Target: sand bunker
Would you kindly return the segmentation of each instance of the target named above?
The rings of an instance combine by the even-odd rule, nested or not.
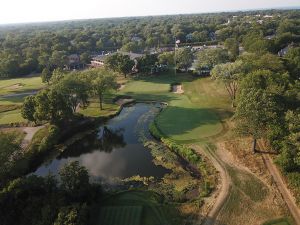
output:
[[[182,85],[180,84],[175,84],[177,85],[172,85],[172,92],[175,93],[180,94],[184,93],[183,88],[182,90]]]

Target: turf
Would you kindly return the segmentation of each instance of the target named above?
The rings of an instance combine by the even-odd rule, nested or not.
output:
[[[3,124],[8,124],[12,123],[25,122],[26,120],[22,118],[20,111],[20,109],[16,109],[18,110],[7,111],[9,112],[4,112],[0,113],[0,125]]]
[[[141,216],[142,212],[142,207],[140,206],[128,206],[120,207],[116,206],[118,207],[101,207],[100,212],[98,219],[99,223],[97,224],[108,225],[121,225],[125,224],[136,225],[140,225]]]
[[[44,84],[43,84],[41,79],[38,75],[34,77],[17,78],[13,79],[4,79],[0,80],[0,95],[13,94],[25,92],[29,92],[31,91],[40,89],[44,87],[46,85]]]
[[[181,219],[179,211],[171,205],[166,205],[162,204],[162,198],[157,194],[153,192],[147,191],[128,191],[120,193],[111,196],[101,202],[101,207],[94,212],[97,219],[94,223],[100,225],[104,224],[107,225],[111,224],[112,225],[125,224],[132,225],[136,224],[151,225],[155,224],[158,225],[177,224],[181,224]]]
[[[186,74],[181,74],[176,76],[172,75],[163,75],[144,77],[134,79],[126,84],[126,87],[120,92],[121,94],[130,95],[138,100],[151,100],[168,102],[168,107],[155,119],[161,131],[175,141],[186,143],[190,143],[199,141],[211,136],[215,136],[221,132],[223,128],[221,121],[226,115],[231,115],[225,110],[219,110],[228,108],[229,100],[226,93],[222,92],[223,88],[220,88],[216,82],[212,82],[209,78],[196,78]],[[179,82],[183,84],[183,88],[185,92],[183,95],[172,93],[170,91],[170,83]]]

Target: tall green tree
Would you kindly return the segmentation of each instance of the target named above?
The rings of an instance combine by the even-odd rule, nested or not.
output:
[[[239,45],[238,41],[234,38],[228,38],[227,40],[226,38],[224,45],[227,50],[228,50],[230,59],[234,61],[238,56],[239,54]]]
[[[244,74],[243,67],[243,62],[241,61],[237,61],[233,63],[230,63],[216,65],[211,72],[211,76],[216,79],[221,81],[224,85],[231,99],[232,103],[232,107],[234,107],[235,99],[236,101],[236,96],[238,89],[239,83]]]
[[[175,54],[176,64],[177,69],[182,69],[186,71],[187,71],[190,66],[192,65],[193,61],[193,54],[189,48],[180,48],[178,49],[177,49]]]
[[[105,64],[107,68],[122,74],[126,77],[128,74],[132,72],[132,69],[135,64],[133,60],[132,61],[128,55],[124,55],[120,53],[116,53],[118,54],[113,54],[109,56],[105,59]]]
[[[84,74],[88,82],[90,83],[93,94],[97,95],[99,102],[100,110],[104,109],[103,108],[103,97],[104,93],[117,88],[116,78],[116,74],[109,70],[102,68],[98,68],[96,69],[91,69],[84,72]]]
[[[206,68],[211,69],[218,64],[225,63],[229,61],[229,56],[227,51],[223,49],[219,48],[213,49],[214,48],[210,48],[199,52],[197,55],[197,60],[198,60],[197,64],[197,68],[199,69]]]
[[[49,84],[52,74],[50,70],[48,68],[44,68],[41,75],[42,81],[42,82],[47,83]]]

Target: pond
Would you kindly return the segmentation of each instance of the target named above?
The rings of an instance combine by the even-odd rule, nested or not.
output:
[[[149,149],[143,146],[142,140],[147,139],[152,139],[148,129],[149,125],[160,110],[161,110],[162,104],[154,104],[138,103],[133,105],[124,107],[120,114],[99,127],[93,132],[81,140],[68,147],[65,151],[55,158],[39,167],[33,174],[40,176],[44,176],[50,173],[56,175],[65,164],[72,161],[78,161],[82,166],[86,167],[92,179],[105,179],[120,178],[122,179],[137,175],[148,177],[152,176],[159,179],[163,177],[169,170],[161,166],[154,165],[153,158]]]

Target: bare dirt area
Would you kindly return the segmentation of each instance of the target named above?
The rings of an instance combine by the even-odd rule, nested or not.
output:
[[[251,150],[251,140],[246,138],[242,139],[236,138],[238,139],[229,140],[219,143],[216,154],[226,165],[227,170],[232,180],[232,186],[228,198],[219,214],[217,218],[225,224],[236,225],[245,224],[260,225],[266,221],[276,218],[284,217],[290,214],[276,186],[272,180],[272,177],[268,171],[260,154],[253,154]]]
[[[182,85],[172,85],[172,92],[178,94],[183,94],[184,92]]]
[[[23,87],[24,85],[20,83],[19,83],[6,87],[4,88],[10,90],[15,90]]]

